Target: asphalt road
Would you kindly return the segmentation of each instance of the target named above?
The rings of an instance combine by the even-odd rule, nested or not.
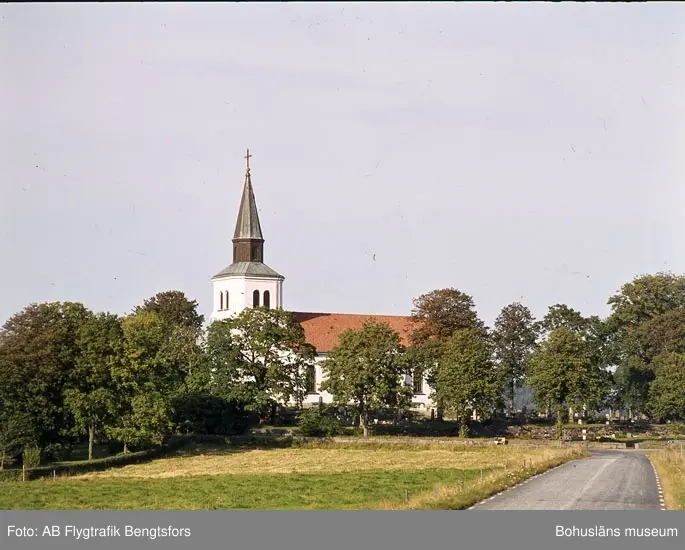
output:
[[[571,509],[592,510],[660,510],[660,502],[655,473],[649,460],[644,454],[638,451],[595,451],[591,458],[570,462],[527,481],[517,487],[504,492],[474,507],[478,509],[539,510],[567,510]]]

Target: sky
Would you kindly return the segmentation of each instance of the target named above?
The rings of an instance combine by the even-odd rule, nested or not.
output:
[[[93,310],[124,314],[158,291],[182,289],[208,318],[212,305],[211,277],[231,263],[233,234],[245,169],[245,149],[250,147],[252,178],[265,240],[265,263],[285,276],[283,305],[287,310],[409,315],[413,298],[436,288],[455,287],[471,295],[483,320],[491,325],[502,307],[520,300],[539,318],[551,304],[565,303],[587,314],[606,315],[608,297],[637,275],[662,271],[685,273],[685,3],[319,3],[33,4],[0,5],[0,323],[34,301],[80,301]]]

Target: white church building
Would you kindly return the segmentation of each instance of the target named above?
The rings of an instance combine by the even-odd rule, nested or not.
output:
[[[244,185],[233,238],[233,257],[230,265],[212,277],[213,293],[213,308],[210,321],[226,319],[249,307],[284,308],[283,295],[284,277],[264,263],[264,241],[251,178],[249,148],[246,155],[247,163]],[[310,373],[305,404],[331,403],[333,399],[329,393],[319,390],[323,375],[321,363],[336,345],[341,334],[348,329],[359,330],[365,320],[372,319],[377,322],[386,323],[399,334],[404,344],[409,343],[410,317],[404,316],[303,312],[293,311],[294,315],[304,329],[307,342],[315,347],[317,352],[314,372]],[[428,412],[433,406],[429,398],[430,389],[424,379],[413,381],[408,378],[414,389],[413,408]]]

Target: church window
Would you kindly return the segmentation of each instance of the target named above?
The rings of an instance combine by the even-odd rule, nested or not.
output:
[[[223,292],[220,292],[220,305],[219,309],[220,311],[224,309],[223,301],[224,297],[224,296]]]
[[[270,308],[270,293],[267,289],[263,294],[263,306],[266,308]]]
[[[253,307],[259,307],[259,292],[258,290],[254,290],[253,295]]]
[[[412,377],[413,386],[413,390],[414,394],[423,394],[423,377],[421,371],[415,371]]]
[[[257,245],[253,245],[251,250],[252,254],[252,262],[256,262],[260,261],[259,254],[259,248]]]
[[[224,307],[227,311],[229,308],[229,291],[225,291],[225,300]]]
[[[316,384],[316,369],[314,365],[308,365],[305,378],[305,386],[307,393],[317,393]]]

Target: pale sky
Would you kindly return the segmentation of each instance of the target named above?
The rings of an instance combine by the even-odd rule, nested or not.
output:
[[[0,323],[31,302],[77,300],[94,310],[125,313],[158,291],[178,289],[199,302],[202,314],[211,313],[211,276],[231,264],[231,240],[242,188],[245,148],[250,147],[253,181],[265,239],[265,263],[285,276],[283,305],[289,310],[408,315],[414,296],[450,285],[472,295],[482,319],[490,325],[502,306],[521,299],[539,317],[553,303],[565,303],[587,314],[606,314],[606,299],[634,275],[663,270],[685,273],[685,4],[431,3],[367,4],[4,4],[0,13]]]

